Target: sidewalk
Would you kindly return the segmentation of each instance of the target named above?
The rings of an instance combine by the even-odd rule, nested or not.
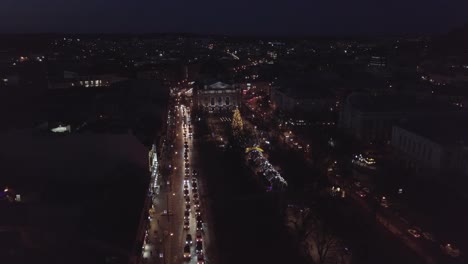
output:
[[[169,185],[168,187],[166,184],[168,176],[159,175],[158,183],[160,187],[159,193],[155,193],[154,188],[152,194],[148,199],[150,199],[150,204],[148,210],[148,217],[146,220],[145,229],[145,240],[143,244],[141,255],[139,263],[152,263],[156,264],[169,263],[165,258],[170,257],[170,246],[167,239],[170,235],[169,231],[169,223],[167,214],[168,206],[167,200],[170,193]],[[164,155],[167,150],[163,150],[163,156],[161,157],[158,171],[163,167],[161,166],[166,166],[167,159],[167,155]],[[150,182],[150,186],[154,186],[154,178],[152,177]]]
[[[142,257],[140,263],[153,263],[157,264],[162,263],[167,263],[169,262],[164,259],[170,257],[170,244],[168,238],[171,235],[169,231],[169,223],[171,223],[167,220],[173,216],[167,214],[167,196],[170,195],[168,188],[163,185],[160,193],[152,197],[152,206],[149,210],[149,218],[147,221],[147,226],[145,242],[143,246]]]

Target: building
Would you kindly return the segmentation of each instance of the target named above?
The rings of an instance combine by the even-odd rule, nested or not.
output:
[[[243,94],[245,94],[248,92],[256,93],[260,93],[264,94],[269,97],[271,96],[271,91],[272,85],[271,87],[271,82],[263,81],[253,81],[251,82],[245,82],[239,83],[240,86]]]
[[[140,143],[136,137],[130,134],[91,134],[49,133],[33,130],[23,130],[9,133],[2,133],[0,139],[2,145],[0,167],[5,174],[0,180],[0,186],[15,190],[20,199],[16,202],[0,201],[2,215],[0,222],[1,249],[2,263],[89,263],[93,264],[102,263],[103,259],[114,259],[116,263],[128,263],[130,257],[141,245],[135,240],[149,181],[148,162],[148,149]],[[111,215],[117,215],[118,221],[108,221]],[[11,236],[11,241],[3,240]]]
[[[405,120],[416,120],[428,117],[438,118],[441,117],[452,117],[463,114],[461,108],[440,103],[435,101],[421,100],[405,96],[393,95],[385,95],[374,96],[364,93],[353,93],[346,98],[340,118],[339,125],[345,130],[360,140],[371,142],[380,142],[389,143],[392,137],[392,127],[399,122]]]
[[[241,106],[241,90],[240,86],[217,81],[218,82],[206,82],[197,86],[195,92],[195,103],[198,110],[211,113],[218,112],[232,111],[237,108]]]
[[[315,89],[312,87],[289,87],[285,88],[284,86],[280,87],[276,86],[277,87],[272,87],[272,99],[276,107],[285,112],[293,112],[297,111],[308,112],[314,112],[314,111],[327,109],[335,105],[335,100],[333,94],[328,90],[319,88]]]
[[[385,68],[387,65],[387,61],[385,57],[381,56],[371,56],[370,60],[369,61],[369,67],[380,67]]]
[[[67,89],[75,87],[93,88],[94,87],[107,87],[115,83],[129,79],[115,74],[79,74],[75,72],[67,71],[63,71],[63,77],[61,76],[58,78],[49,78],[48,89]]]
[[[275,83],[271,89],[271,105],[281,113],[288,125],[297,126],[308,126],[314,124],[329,124],[334,123],[334,116],[336,105],[336,98],[331,88],[336,86],[336,78],[323,74],[309,74],[307,75],[300,75],[291,77],[287,77]]]
[[[398,157],[405,167],[426,174],[433,175],[442,172],[467,173],[468,163],[468,150],[467,146],[468,140],[468,126],[465,124],[466,118],[458,120],[454,119],[446,120],[422,120],[418,122],[407,122],[393,126],[391,145],[394,149]]]

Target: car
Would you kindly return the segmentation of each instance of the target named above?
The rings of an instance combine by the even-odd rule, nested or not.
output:
[[[368,187],[364,187],[362,190],[366,193],[369,194],[370,193],[370,189]]]
[[[203,222],[202,219],[201,215],[197,215],[196,218],[197,223],[200,222],[202,223]]]
[[[185,209],[186,211],[190,211],[191,210],[191,206],[190,203],[186,203],[185,207],[186,205]]]
[[[184,195],[184,196],[188,196],[189,195],[189,191],[190,190],[186,189],[183,191]]]
[[[197,182],[192,180],[192,186],[193,188],[197,188]]]
[[[189,148],[186,148],[185,151],[187,154],[189,152]]]
[[[203,231],[203,226],[202,222],[197,222],[196,226],[196,230],[199,231]]]
[[[188,161],[188,157],[184,157],[185,161]]]
[[[196,188],[192,188],[192,192],[194,193],[198,193],[198,189]]]
[[[196,207],[195,210],[195,214],[197,215],[201,215],[201,211],[200,207]]]
[[[198,171],[197,170],[193,170],[192,173],[194,176],[198,175]]]
[[[186,151],[184,154],[184,158],[187,158],[188,157],[188,153]]]
[[[447,245],[440,245],[441,250],[446,254],[450,256],[455,258],[460,256],[461,252],[460,251],[457,247],[450,243],[445,244]]]
[[[185,183],[183,187],[185,189],[183,190],[189,189],[189,187],[188,183]]]
[[[185,211],[184,214],[184,220],[188,220],[190,216],[190,212],[189,211]]]
[[[184,222],[184,230],[189,230],[190,226],[190,223],[189,219],[185,219]]]
[[[361,183],[359,181],[355,181],[357,182],[354,182],[354,185],[357,187],[361,187]]]
[[[187,234],[186,237],[186,242],[184,243],[191,245],[192,243],[192,238],[191,234]]]
[[[184,249],[184,253],[183,255],[184,259],[189,259],[191,258],[191,254],[190,245],[185,245]]]
[[[188,142],[186,141],[183,143],[186,145],[188,145]]]
[[[194,202],[194,207],[199,208],[200,207],[200,203],[198,199],[195,199]]]
[[[410,233],[413,237],[418,238],[421,236],[420,233],[415,229],[414,228],[406,230],[409,232],[407,233]]]
[[[185,196],[185,198],[184,196],[185,200],[186,205],[188,203],[189,205],[190,201],[190,196]]]
[[[197,259],[197,264],[203,264],[205,263],[204,259],[204,255],[202,254],[198,254]]]
[[[197,183],[197,178],[196,177],[192,177],[192,183]]]
[[[185,171],[186,174],[189,174],[190,173],[189,168],[186,168]]]
[[[199,197],[198,193],[193,193],[193,196],[194,200],[198,200],[199,198]]]
[[[359,197],[363,198],[366,197],[366,193],[362,191],[356,191],[356,193]]]
[[[185,162],[185,167],[189,167],[190,163],[189,165],[189,162]]]
[[[203,243],[201,241],[197,241],[199,242],[196,242],[196,253],[198,254],[202,254],[203,252]]]
[[[198,242],[203,240],[203,236],[201,232],[197,231],[196,234],[196,241]]]

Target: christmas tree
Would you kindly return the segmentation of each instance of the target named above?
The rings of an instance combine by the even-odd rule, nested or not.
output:
[[[238,135],[243,129],[243,124],[242,117],[241,117],[239,109],[236,109],[234,112],[232,120],[232,129],[234,133]]]

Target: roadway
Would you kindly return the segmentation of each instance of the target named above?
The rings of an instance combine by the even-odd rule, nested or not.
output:
[[[176,139],[174,145],[174,155],[173,162],[174,172],[172,176],[172,181],[170,184],[172,188],[172,195],[170,195],[170,206],[174,212],[174,216],[171,220],[171,230],[173,230],[173,235],[170,246],[170,257],[173,261],[170,263],[197,263],[197,254],[195,251],[195,241],[197,225],[194,194],[198,193],[200,204],[200,214],[203,222],[202,226],[204,258],[206,263],[210,262],[209,254],[205,252],[210,243],[209,226],[206,222],[206,204],[204,200],[205,187],[200,175],[194,175],[194,170],[197,170],[197,161],[199,156],[196,150],[194,149],[193,138],[190,134],[189,127],[191,127],[190,112],[190,108],[179,103],[177,104],[176,128]],[[184,214],[186,210],[186,200],[184,197],[184,186],[186,182],[190,200],[189,229],[184,231]],[[191,248],[191,256],[190,260],[184,260],[183,255],[186,237],[190,233],[194,242]],[[194,192],[193,184],[194,182],[193,178],[196,178],[198,192]],[[187,143],[188,150],[186,153],[185,142]],[[184,157],[187,152],[187,159]]]
[[[207,223],[208,207],[205,197],[206,187],[201,177],[193,176],[193,172],[201,155],[194,149],[193,136],[189,135],[190,117],[190,108],[180,104],[180,100],[176,100],[175,109],[169,112],[173,115],[168,119],[173,125],[169,124],[168,134],[173,136],[175,140],[168,140],[166,155],[167,162],[161,163],[160,166],[166,166],[170,174],[161,182],[164,177],[158,177],[159,183],[155,183],[155,176],[152,175],[149,194],[152,202],[146,227],[145,236],[140,263],[168,264],[173,263],[215,263],[211,257],[214,253],[214,246],[210,244],[211,238],[210,227]],[[202,218],[204,262],[198,259],[198,255],[195,251],[195,244],[197,224],[193,184],[197,178],[200,212]],[[184,214],[186,210],[186,200],[184,194],[185,186],[189,192],[190,201],[189,226],[188,231],[184,226]],[[190,259],[184,257],[184,250],[187,234],[191,234],[193,240]],[[160,185],[160,190],[156,193],[154,187]],[[185,157],[186,150],[185,141],[187,145],[187,157]]]

